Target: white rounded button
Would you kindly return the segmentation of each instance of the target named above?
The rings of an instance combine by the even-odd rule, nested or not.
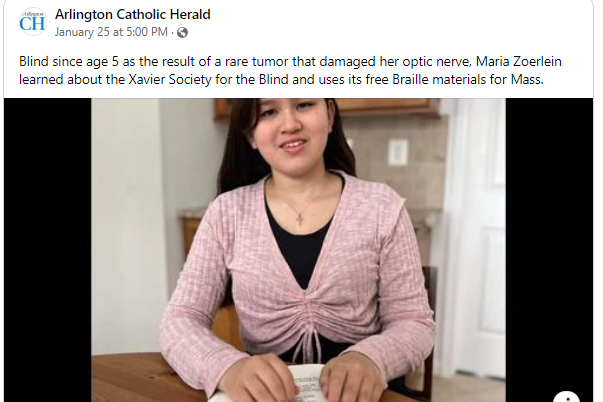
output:
[[[580,400],[576,394],[570,391],[562,391],[556,395],[553,401],[554,402],[580,402]]]

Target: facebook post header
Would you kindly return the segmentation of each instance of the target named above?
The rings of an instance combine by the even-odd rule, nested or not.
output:
[[[557,0],[545,3],[512,1],[503,5],[473,1],[433,2],[346,2],[345,6],[339,3],[309,0],[303,6],[275,1],[256,3],[207,1],[200,9],[189,2],[176,3],[146,2],[143,7],[125,6],[123,2],[84,3],[47,1],[41,7],[24,7],[14,0],[5,4],[5,97],[204,97],[286,93],[293,94],[332,94],[342,97],[356,96],[359,92],[376,97],[457,97],[588,97],[592,96],[593,70],[592,50],[593,42],[592,11],[589,2],[574,4]],[[550,21],[562,20],[568,29],[560,29]]]

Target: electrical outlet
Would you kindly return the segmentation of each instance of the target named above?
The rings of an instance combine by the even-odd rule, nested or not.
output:
[[[390,139],[389,143],[388,162],[389,166],[406,166],[408,163],[408,139]]]

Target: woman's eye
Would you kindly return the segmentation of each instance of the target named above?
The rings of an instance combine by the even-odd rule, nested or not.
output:
[[[302,108],[306,108],[312,106],[313,104],[313,102],[301,102],[298,106]]]
[[[260,117],[268,117],[274,114],[275,110],[271,109],[267,110],[266,110],[260,113]]]

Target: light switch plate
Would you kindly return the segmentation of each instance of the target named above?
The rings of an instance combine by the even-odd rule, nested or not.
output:
[[[388,164],[391,166],[406,166],[408,163],[408,139],[389,139]]]
[[[350,148],[353,148],[353,143],[354,143],[353,139],[349,138],[346,139],[346,140]]]

